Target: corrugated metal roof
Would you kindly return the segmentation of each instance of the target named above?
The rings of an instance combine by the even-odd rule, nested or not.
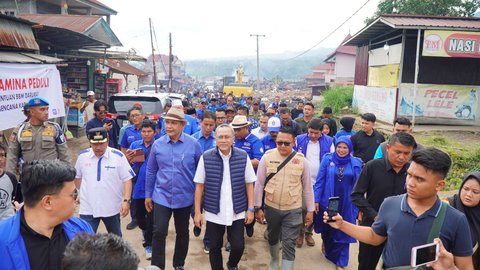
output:
[[[145,76],[148,74],[147,73],[139,69],[138,69],[124,61],[120,60],[106,59],[105,64],[107,66],[115,70],[119,73],[136,75],[137,76]],[[99,62],[103,64],[104,63],[103,59],[99,59]]]
[[[0,62],[9,63],[32,63],[36,64],[49,63],[55,63],[63,61],[62,59],[40,55],[27,53],[9,52],[1,52],[0,50]]]
[[[395,29],[401,30],[402,29],[430,29],[451,30],[480,31],[480,18],[476,17],[454,17],[438,16],[416,15],[390,14],[384,14],[355,34],[350,39],[343,43],[343,45],[361,46],[367,44],[372,39]]]
[[[0,46],[23,49],[32,50],[39,50],[39,47],[36,41],[32,31],[31,25],[27,24],[6,16],[2,16],[0,19]]]
[[[69,30],[80,33],[84,33],[99,21],[101,18],[100,16],[88,15],[72,15],[50,14],[20,14],[18,17],[37,23],[42,25],[68,29]]]

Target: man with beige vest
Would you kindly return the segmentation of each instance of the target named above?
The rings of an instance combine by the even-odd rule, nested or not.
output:
[[[308,163],[303,154],[293,151],[293,147],[295,142],[295,134],[291,129],[285,128],[281,128],[276,139],[277,148],[267,151],[260,161],[257,172],[257,181],[255,186],[254,201],[257,222],[263,223],[264,216],[267,222],[268,239],[271,257],[269,270],[274,270],[278,269],[280,239],[282,242],[282,270],[289,270],[293,269],[295,256],[295,241],[302,227],[312,225],[314,206],[313,191]],[[303,195],[305,198],[307,212],[304,222],[302,219],[302,201]],[[265,193],[265,205],[264,209],[262,208],[264,191]]]

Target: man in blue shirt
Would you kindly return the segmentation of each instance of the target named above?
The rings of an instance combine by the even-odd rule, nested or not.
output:
[[[217,99],[215,98],[211,98],[210,101],[209,105],[207,106],[207,110],[213,112],[215,112],[218,107],[220,107],[215,103],[217,103]]]
[[[275,141],[281,126],[281,121],[279,118],[275,117],[270,117],[268,121],[268,125],[267,130],[269,134],[268,134],[261,139],[262,145],[263,143],[263,148],[265,152],[271,149],[275,149],[277,147]]]
[[[199,143],[202,149],[202,152],[204,152],[215,147],[215,134],[214,130],[216,125],[216,118],[215,113],[208,111],[204,113],[200,123],[201,129],[201,130],[193,134],[192,137],[196,139]]]
[[[126,152],[126,156],[129,162],[132,163],[132,168],[137,176],[136,177],[132,195],[133,202],[131,206],[135,205],[136,209],[135,218],[138,225],[143,232],[145,243],[142,245],[145,247],[146,259],[151,259],[152,253],[152,243],[153,221],[153,212],[147,212],[145,208],[145,181],[147,160],[152,147],[151,147],[155,139],[155,127],[156,123],[147,119],[142,122],[141,127],[141,140],[134,141]],[[139,151],[140,155],[135,151]]]
[[[121,148],[122,152],[125,152],[129,148],[131,143],[138,140],[142,140],[141,133],[141,127],[144,116],[141,108],[133,107],[127,111],[127,115],[132,124],[125,128],[122,138],[119,143]]]
[[[106,117],[107,112],[107,103],[103,100],[97,100],[94,104],[94,111],[95,117],[86,123],[86,132],[88,135],[88,131],[93,128],[103,127],[107,130],[109,138],[109,147],[118,149],[118,138],[117,140],[119,129],[117,123],[112,119]]]
[[[173,213],[175,222],[176,240],[173,262],[174,269],[183,270],[189,243],[189,220],[194,198],[195,186],[193,180],[198,162],[202,153],[200,145],[195,139],[182,132],[186,124],[185,116],[183,110],[173,106],[164,117],[166,134],[155,141],[152,147],[147,163],[145,193],[145,207],[148,212],[154,211],[154,226],[152,242],[152,264],[165,270],[165,257],[166,239],[170,219]]]
[[[75,169],[66,163],[58,160],[41,160],[25,164],[22,171],[22,191],[24,198],[24,206],[16,215],[0,222],[0,247],[1,269],[61,269],[61,260],[68,242],[79,232],[93,233],[92,229],[88,223],[74,216],[79,194],[75,186]]]
[[[332,227],[340,230],[364,243],[379,245],[386,241],[382,256],[384,269],[406,266],[410,265],[411,251],[413,247],[426,244],[432,227],[442,207],[442,203],[437,194],[445,185],[445,178],[451,165],[451,160],[448,154],[434,148],[429,148],[413,153],[412,162],[407,171],[407,177],[406,184],[407,194],[399,195],[387,198],[383,202],[372,226],[373,227],[360,226],[344,221],[340,215],[333,216],[335,222],[329,223]],[[469,270],[473,269],[471,254],[473,254],[471,237],[468,222],[464,214],[446,204],[446,213],[439,234],[433,237],[439,237],[445,249],[453,254],[456,269]],[[324,223],[328,218],[328,214],[324,211]]]
[[[204,99],[203,98],[200,102],[200,106],[199,107],[196,111],[197,117],[198,119],[202,119],[203,113],[205,113],[207,110],[207,101]]]
[[[255,136],[249,132],[248,128],[252,123],[248,122],[246,117],[242,115],[236,115],[230,125],[234,129],[235,137],[234,146],[241,149],[245,150],[248,154],[252,162],[253,167],[256,169],[260,160],[264,153],[263,146],[260,140]]]

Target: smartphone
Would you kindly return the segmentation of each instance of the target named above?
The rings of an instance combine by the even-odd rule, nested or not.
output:
[[[328,201],[327,214],[328,212],[329,220],[328,218],[327,222],[334,222],[333,217],[333,216],[337,215],[339,207],[339,203],[340,199],[339,197],[330,197]]]
[[[430,262],[433,262],[438,260],[439,245],[438,243],[430,243],[424,245],[413,247],[411,253],[411,266],[414,267],[425,265]]]

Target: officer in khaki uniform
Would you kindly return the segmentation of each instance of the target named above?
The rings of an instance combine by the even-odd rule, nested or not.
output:
[[[256,210],[256,218],[257,222],[263,223],[264,216],[267,222],[268,239],[271,257],[269,270],[278,269],[278,259],[281,239],[282,243],[282,270],[292,270],[295,257],[295,241],[302,227],[311,225],[313,220],[314,203],[313,190],[308,163],[303,154],[294,152],[293,148],[295,141],[295,135],[294,131],[288,128],[281,128],[276,139],[277,148],[267,151],[260,161],[257,172],[257,181],[255,186],[254,199],[254,203]],[[302,220],[302,198],[304,197],[307,210],[305,221]],[[262,198],[265,190],[265,209],[261,209],[262,203]],[[280,165],[287,160],[285,167],[279,169]],[[272,174],[274,175],[265,185],[266,179]]]
[[[49,103],[45,100],[41,98],[33,98],[28,101],[30,112],[30,120],[19,125],[14,129],[9,139],[9,147],[7,157],[7,166],[6,170],[15,173],[18,159],[21,156],[26,163],[34,160],[53,160],[57,159],[70,163],[70,158],[67,143],[61,128],[58,124],[48,121],[48,109]]]

